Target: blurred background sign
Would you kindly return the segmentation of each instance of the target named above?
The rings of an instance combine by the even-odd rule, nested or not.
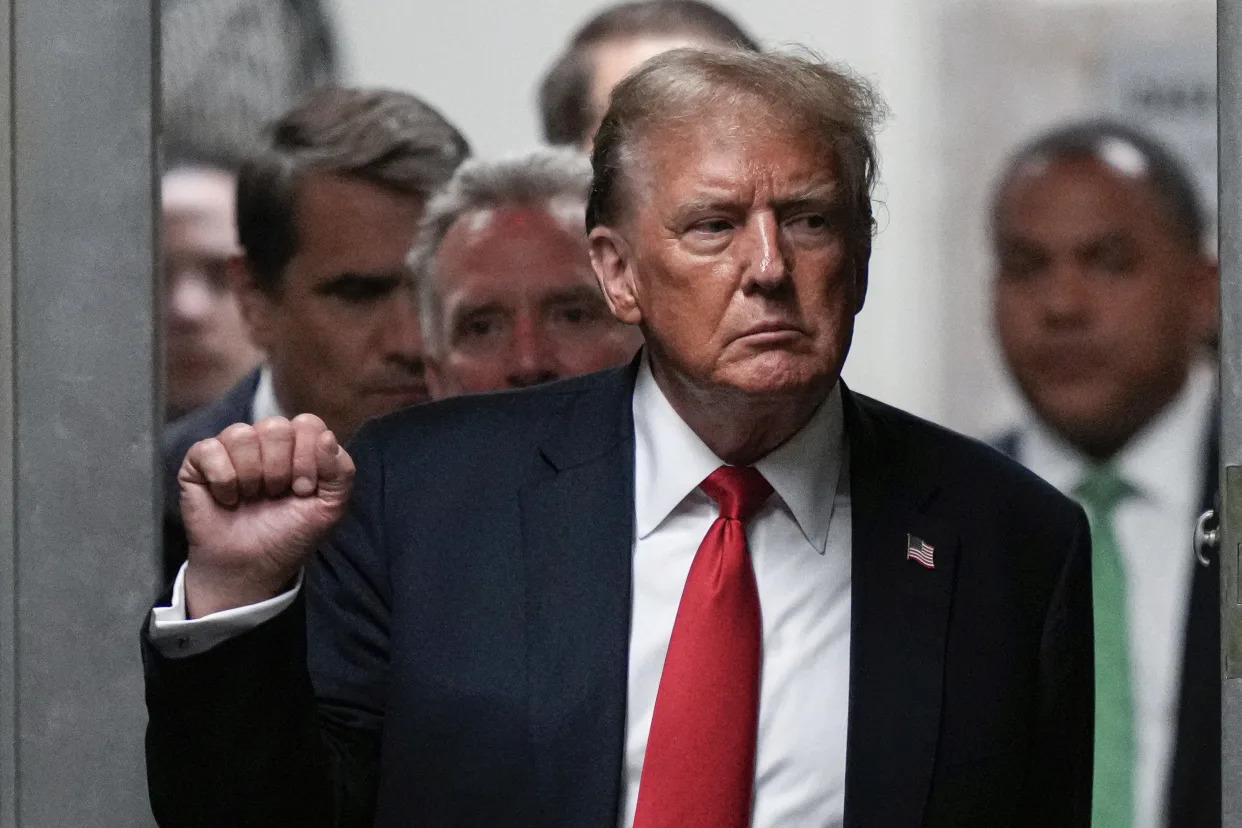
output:
[[[1098,99],[1101,108],[1139,126],[1166,142],[1184,158],[1194,173],[1205,206],[1215,216],[1217,197],[1217,71],[1215,49],[1204,48],[1203,36],[1178,41],[1124,40],[1110,44],[1100,76]]]

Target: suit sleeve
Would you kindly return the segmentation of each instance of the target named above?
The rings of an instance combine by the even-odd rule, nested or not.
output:
[[[307,565],[305,587],[294,605],[273,619],[200,655],[174,659],[161,656],[144,629],[143,644],[149,721],[147,735],[148,782],[153,811],[160,826],[298,826],[306,828],[360,828],[373,822],[388,659],[388,601],[382,525],[383,464],[375,442],[362,434],[349,448],[359,469],[350,509],[331,539]]]
[[[1056,825],[1068,828],[1086,828],[1090,825],[1093,754],[1094,686],[1093,629],[1089,529],[1084,512],[1076,507],[1076,525],[1071,546],[1047,610],[1041,642],[1035,731],[1023,794],[1023,824],[1031,827]]]

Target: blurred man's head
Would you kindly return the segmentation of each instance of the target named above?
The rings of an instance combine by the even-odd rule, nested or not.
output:
[[[230,262],[239,254],[235,221],[235,179],[232,174],[215,168],[186,166],[173,169],[163,177],[161,192],[166,364],[166,416],[171,420],[220,397],[259,363],[261,354],[249,340],[229,278]]]
[[[618,86],[595,140],[593,185],[588,210],[592,260],[615,315],[642,328],[656,378],[664,389],[701,402],[716,397],[788,408],[792,402],[821,401],[836,383],[851,342],[854,316],[864,304],[873,225],[870,197],[877,163],[872,129],[883,107],[863,82],[810,58],[732,51],[676,50],[652,59]]]
[[[1214,259],[1205,252],[1205,221],[1190,176],[1165,148],[1131,128],[1095,121],[1054,130],[1021,149],[1006,168],[993,205],[993,235],[996,254],[995,325],[1010,370],[1036,414],[1072,444],[1100,460],[1111,456],[1173,399],[1215,327],[1218,297]]]
[[[588,160],[570,151],[545,150],[503,162],[467,161],[429,206],[410,263],[420,287],[424,338],[436,397],[521,387],[618,366],[629,360],[642,342],[638,330],[614,320],[596,282],[587,253],[584,212],[591,176]]]
[[[592,18],[577,31],[567,49],[545,76],[540,89],[539,102],[545,139],[553,145],[571,145],[589,151],[596,130],[607,108],[612,88],[630,71],[651,57],[674,48],[736,48],[758,51],[759,44],[727,15],[710,5],[696,0],[646,0],[612,6]]]
[[[430,194],[442,187],[469,152],[465,138],[438,113],[412,96],[395,92],[325,89],[279,120],[271,129],[266,146],[242,166],[238,187],[238,227],[245,255],[240,294],[254,340],[267,352],[278,402],[289,416],[308,411],[320,416],[344,440],[365,420],[427,398],[425,370],[415,293],[405,260]]]

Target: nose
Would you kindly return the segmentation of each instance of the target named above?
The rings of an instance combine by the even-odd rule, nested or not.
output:
[[[506,379],[509,387],[516,388],[528,387],[557,379],[560,375],[555,354],[555,349],[542,325],[530,314],[522,314],[516,321],[512,343],[511,359]]]
[[[423,342],[421,324],[416,296],[412,287],[403,287],[393,292],[387,313],[383,319],[379,346],[386,360],[410,366],[421,366],[423,357]]]
[[[748,222],[746,238],[748,244],[745,288],[752,292],[770,293],[782,287],[786,283],[790,266],[781,235],[779,223],[774,213],[765,210]]]
[[[1060,263],[1055,266],[1042,297],[1045,321],[1050,325],[1059,327],[1072,326],[1080,323],[1087,317],[1089,286],[1080,269],[1069,263]]]
[[[191,327],[203,324],[211,315],[218,298],[217,293],[204,277],[191,271],[180,271],[172,274],[167,286],[166,303],[169,324],[175,327]]]

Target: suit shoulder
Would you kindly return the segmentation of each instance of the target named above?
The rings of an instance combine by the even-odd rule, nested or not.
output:
[[[426,448],[439,447],[458,452],[472,446],[494,452],[503,450],[506,445],[530,446],[551,432],[578,400],[601,391],[615,390],[622,378],[619,369],[567,379],[529,388],[459,396],[415,406],[371,421],[359,434],[362,441],[373,444],[381,451],[401,451],[416,441]]]
[[[185,454],[194,443],[214,436],[234,423],[248,421],[250,417],[250,408],[257,380],[257,371],[248,376],[222,397],[173,421],[166,426],[163,434],[162,447],[165,462],[179,466]]]
[[[857,396],[859,407],[870,420],[879,438],[894,446],[959,496],[978,504],[989,501],[1004,507],[1009,514],[1022,513],[1076,524],[1078,508],[1074,502],[1007,454],[1000,447],[961,434],[873,399]]]

